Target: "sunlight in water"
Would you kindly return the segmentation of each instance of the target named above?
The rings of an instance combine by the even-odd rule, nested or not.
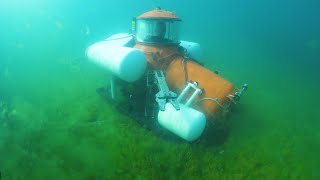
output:
[[[6,12],[13,13],[17,11],[18,12],[25,11],[29,11],[31,12],[35,10],[43,3],[43,0],[1,0],[0,3],[0,11],[2,12]]]

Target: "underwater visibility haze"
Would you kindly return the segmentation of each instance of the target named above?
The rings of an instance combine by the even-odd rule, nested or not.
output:
[[[320,68],[320,2],[313,0],[254,1],[250,0],[241,1],[203,0],[198,1],[160,0],[77,1],[47,0],[0,0],[0,170],[2,179],[200,179],[320,179],[320,115],[319,110]],[[130,33],[132,18],[158,7],[175,12],[182,20],[180,26],[180,39],[199,43],[203,51],[204,66],[220,75],[238,87],[248,82],[249,87],[228,117],[227,128],[219,131],[207,130],[202,137],[193,142],[184,141],[162,128],[151,129],[118,110],[114,105],[99,95],[96,90],[110,83],[111,74],[88,60],[85,53],[90,45],[117,33]]]

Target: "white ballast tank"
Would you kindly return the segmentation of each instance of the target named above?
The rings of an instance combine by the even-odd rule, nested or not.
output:
[[[139,50],[134,48],[124,47],[121,45],[125,45],[128,41],[123,40],[127,38],[122,38],[114,35],[104,41],[99,42],[92,45],[87,49],[86,54],[89,59],[99,65],[111,72],[119,78],[128,82],[132,82],[137,80],[142,77],[146,69],[147,65],[147,61],[145,56],[143,52]],[[120,38],[118,42],[117,38]]]
[[[206,120],[205,115],[201,112],[186,106],[182,104],[179,104],[180,108],[180,110],[176,110],[171,103],[167,103],[165,109],[167,110],[163,111],[159,111],[158,116],[158,121],[160,124],[162,126],[180,137],[188,141],[193,141],[200,137],[200,136],[204,130],[206,124]]]
[[[184,41],[180,41],[180,46],[181,46],[186,49],[187,52],[189,57],[199,62],[203,63],[204,60],[202,58],[203,55],[202,50],[199,44],[194,42]]]

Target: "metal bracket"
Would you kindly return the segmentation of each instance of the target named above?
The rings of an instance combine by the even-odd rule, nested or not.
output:
[[[176,110],[180,110],[179,104],[177,100],[177,94],[169,90],[168,86],[166,82],[165,76],[163,72],[163,71],[158,70],[154,70],[154,73],[156,81],[155,83],[157,84],[159,91],[156,95],[156,102],[158,103],[160,111],[165,111],[165,106],[167,102],[171,103]]]
[[[203,91],[199,88],[198,87],[198,83],[196,82],[188,82],[186,87],[183,90],[177,99],[177,100],[179,103],[182,99],[187,93],[191,88],[195,90],[194,91],[190,98],[186,101],[185,105],[188,106],[190,105],[197,95],[201,94],[202,92]]]
[[[236,92],[235,93],[235,94],[231,96],[233,98],[234,102],[238,102],[239,101],[241,96],[242,96],[242,93],[248,89],[248,84],[244,84],[241,89]]]

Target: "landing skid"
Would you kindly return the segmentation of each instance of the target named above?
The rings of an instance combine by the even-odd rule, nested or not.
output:
[[[155,102],[154,98],[154,94],[151,96],[152,90],[147,88],[140,88],[140,91],[134,91],[131,89],[138,89],[135,87],[140,85],[134,85],[134,87],[130,84],[122,82],[115,84],[120,87],[116,93],[119,97],[121,94],[121,98],[112,98],[111,91],[111,86],[96,88],[96,92],[107,102],[117,109],[120,113],[130,117],[140,124],[141,126],[152,130],[156,129],[160,126],[157,121],[157,115],[158,109]]]

